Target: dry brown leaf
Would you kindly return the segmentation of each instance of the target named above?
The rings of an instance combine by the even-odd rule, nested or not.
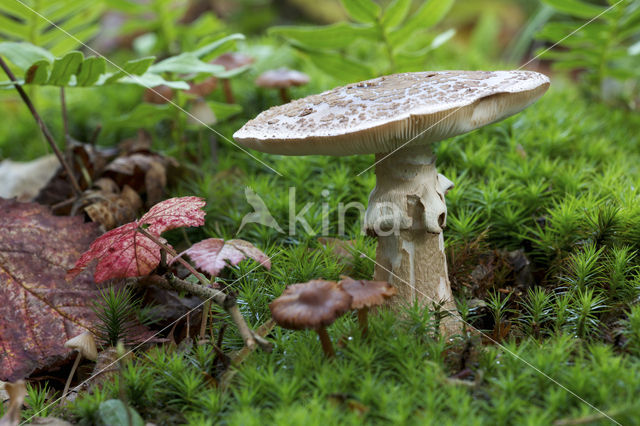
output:
[[[23,379],[13,383],[5,383],[4,387],[9,396],[9,406],[6,412],[2,418],[0,418],[0,426],[18,426],[20,422],[21,412],[22,406],[27,395],[26,385]]]
[[[166,170],[165,165],[159,162],[153,162],[145,175],[145,186],[147,197],[147,206],[154,205],[163,200],[165,193],[164,189],[167,185]]]
[[[142,208],[142,201],[137,192],[127,185],[125,185],[121,193],[103,193],[100,191],[95,191],[86,197],[89,201],[96,200],[84,208],[85,211],[91,220],[102,225],[105,230],[110,230],[116,227],[135,220]]]
[[[55,174],[60,165],[58,160],[55,155],[51,154],[28,162],[16,162],[9,160],[3,160],[0,164],[0,192],[0,197],[7,198],[16,198],[20,201],[29,201],[36,197],[40,191]]]
[[[62,419],[54,417],[35,417],[28,425],[37,425],[44,426],[42,425],[51,426],[72,426],[72,424]]]
[[[63,346],[65,341],[87,330],[92,326],[95,316],[89,304],[100,294],[89,272],[80,275],[71,282],[65,282],[66,272],[99,234],[95,225],[83,223],[81,217],[57,217],[52,215],[46,207],[33,203],[23,203],[0,199],[0,301],[0,354],[0,380],[16,380],[27,376],[33,372],[64,360],[71,352]]]

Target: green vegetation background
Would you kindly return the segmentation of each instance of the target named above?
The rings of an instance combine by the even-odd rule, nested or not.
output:
[[[409,306],[400,317],[386,311],[373,317],[369,339],[360,339],[355,318],[346,316],[328,330],[339,346],[336,360],[325,360],[313,333],[274,329],[274,353],[255,352],[242,364],[227,391],[212,386],[203,372],[216,377],[213,349],[207,345],[178,350],[166,346],[139,353],[123,372],[128,401],[148,420],[158,424],[356,424],[363,423],[418,424],[513,424],[546,425],[562,419],[609,424],[602,411],[624,425],[640,423],[640,283],[638,250],[640,246],[640,117],[636,111],[606,103],[565,74],[553,73],[551,90],[537,103],[511,119],[437,144],[438,169],[457,185],[447,196],[449,219],[445,235],[454,290],[465,321],[501,341],[501,347],[474,333],[447,342],[435,333],[433,313]],[[172,112],[126,118],[140,106],[143,88],[128,86],[70,89],[67,93],[72,136],[86,141],[98,124],[106,125],[99,144],[112,145],[143,127],[153,134],[154,148],[174,155],[191,172],[175,184],[171,195],[200,195],[208,200],[206,230],[188,233],[193,241],[205,236],[245,238],[272,255],[272,271],[256,270],[243,277],[255,265],[246,261],[224,278],[239,292],[242,310],[254,327],[269,319],[268,304],[289,284],[317,278],[336,279],[345,271],[357,278],[371,278],[373,263],[357,255],[350,266],[301,228],[292,237],[250,224],[237,235],[243,215],[252,211],[243,194],[248,186],[261,196],[276,219],[288,219],[289,187],[296,187],[297,206],[314,203],[304,218],[320,233],[323,215],[321,202],[329,203],[332,235],[337,236],[337,203],[365,202],[376,181],[372,170],[357,176],[373,162],[373,156],[338,158],[316,157],[281,157],[252,153],[284,176],[278,176],[219,137],[215,160],[210,151],[212,133],[201,129],[181,126],[187,149],[180,149],[175,130],[180,118]],[[220,34],[238,30],[250,35],[235,48],[256,58],[255,67],[231,81],[243,113],[213,126],[226,138],[257,113],[279,102],[277,93],[255,88],[253,81],[261,71],[284,65],[306,71],[312,78],[308,87],[293,89],[293,98],[315,93],[354,79],[349,75],[334,75],[318,68],[306,51],[294,48],[277,35],[264,35],[268,26],[312,16],[281,17],[282,10],[259,2],[249,3],[227,22],[215,21]],[[498,52],[505,43],[491,25],[506,25],[501,13],[514,7],[526,19],[536,15],[529,2],[488,2],[496,12],[489,17],[469,7],[473,2],[459,1],[429,37],[457,28],[459,34],[428,54],[418,66],[425,69],[488,69],[515,68]],[[32,119],[14,92],[1,94],[0,157],[28,160],[48,152]],[[63,414],[88,425],[95,422],[100,401],[118,396],[118,379],[99,390],[83,395]],[[58,88],[40,87],[31,90],[45,121],[61,136]],[[502,260],[507,252],[521,249],[531,263],[535,287],[524,288]],[[366,64],[379,75],[392,65],[384,57],[384,46],[360,41],[349,52],[354,58],[381,53]],[[355,247],[374,258],[376,241],[362,235],[355,213],[348,222],[346,239],[355,239]],[[492,274],[482,280],[472,279],[473,270],[491,259]],[[239,349],[242,344],[229,326],[224,343],[225,350]],[[27,415],[47,405],[35,390]],[[131,59],[132,53],[118,50],[110,59]],[[167,51],[184,48],[177,39],[163,47]],[[469,369],[471,380],[450,377]],[[316,19],[346,19],[341,8],[332,8],[338,17]],[[461,29],[470,21],[475,24],[466,37]],[[222,101],[222,94],[215,92],[211,99]],[[171,235],[178,246],[183,236]]]

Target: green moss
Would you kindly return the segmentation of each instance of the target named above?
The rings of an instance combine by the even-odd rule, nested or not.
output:
[[[585,101],[574,88],[556,82],[539,102],[511,119],[437,144],[438,168],[457,185],[447,196],[449,227],[445,232],[454,287],[463,315],[472,325],[501,340],[503,348],[473,335],[449,343],[437,337],[433,314],[413,306],[397,317],[388,312],[372,316],[370,337],[362,341],[354,317],[346,316],[328,329],[337,346],[337,358],[326,361],[314,333],[275,329],[269,337],[276,344],[273,353],[254,352],[242,365],[226,391],[214,387],[208,377],[219,379],[221,365],[212,363],[215,353],[208,345],[180,353],[167,346],[140,353],[123,371],[128,401],[150,421],[160,424],[351,424],[370,423],[445,424],[548,424],[559,419],[575,419],[595,415],[594,423],[609,423],[594,407],[629,425],[640,417],[637,395],[640,391],[640,329],[638,257],[640,246],[640,115]],[[192,242],[206,236],[248,239],[274,257],[269,272],[250,262],[241,263],[221,279],[237,290],[241,308],[253,327],[269,318],[268,303],[280,294],[286,285],[315,278],[336,279],[345,272],[359,279],[372,276],[373,262],[358,255],[348,263],[325,248],[298,223],[293,234],[288,228],[290,188],[295,188],[297,211],[312,202],[304,218],[318,235],[328,217],[329,235],[354,240],[355,252],[375,256],[375,240],[362,235],[357,210],[348,210],[343,236],[338,225],[338,207],[353,202],[365,203],[376,181],[372,170],[359,174],[373,163],[373,156],[341,157],[280,157],[251,152],[283,175],[279,176],[221,139],[216,164],[208,156],[202,133],[189,132],[191,155],[180,159],[195,172],[177,185],[174,195],[198,195],[207,198],[207,223],[203,230],[188,230]],[[254,113],[276,99],[267,93],[258,104],[248,75],[238,80],[239,99],[248,105],[244,116],[215,127],[228,138]],[[117,380],[90,394],[81,394],[70,413],[85,424],[95,423],[99,402],[118,396]],[[260,196],[285,233],[250,223],[238,232],[244,215],[253,211],[245,198],[246,186]],[[527,288],[503,262],[505,250],[519,250],[529,259],[534,288]],[[8,129],[1,151],[6,155],[27,130]],[[230,323],[222,344],[229,353],[243,344]],[[158,149],[173,146],[168,129],[158,128],[153,141]],[[481,281],[470,278],[472,269],[485,261],[494,272]],[[466,369],[471,371],[463,383],[448,377]],[[174,233],[168,237],[179,246],[184,234]],[[478,297],[490,303],[488,308],[477,303]],[[30,123],[25,115],[15,122]],[[219,321],[228,321],[221,311]]]

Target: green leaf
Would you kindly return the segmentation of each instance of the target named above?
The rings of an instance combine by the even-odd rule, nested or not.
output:
[[[247,71],[251,68],[251,65],[248,65],[244,66],[228,70],[223,70],[212,74],[216,77],[223,78],[227,79],[232,78]]]
[[[117,80],[118,83],[124,83],[135,84],[146,88],[159,86],[160,85],[165,85],[173,89],[188,90],[190,85],[183,81],[168,81],[161,77],[160,75],[152,73],[146,73],[140,76],[135,75],[122,77]],[[105,84],[113,83],[116,81],[109,81]]]
[[[399,25],[403,22],[407,15],[411,7],[412,0],[393,0],[389,5],[384,12],[381,20],[382,26],[386,29],[390,29],[395,27]]]
[[[22,24],[17,22],[13,19],[0,14],[0,32],[4,37],[2,38],[22,39],[26,39],[28,36],[28,30],[26,26]]]
[[[455,0],[430,0],[421,6],[402,27],[390,33],[389,38],[392,45],[399,46],[407,42],[414,33],[419,30],[428,28],[433,26],[443,19],[450,9]]]
[[[135,409],[126,406],[121,400],[113,399],[102,402],[99,406],[98,414],[104,425],[125,425],[130,424],[133,426],[144,426],[144,421]]]
[[[380,6],[371,0],[341,0],[342,5],[353,20],[364,23],[374,23],[380,15]]]
[[[145,58],[137,59],[126,62],[122,67],[122,69],[116,72],[111,75],[106,79],[105,84],[108,84],[118,80],[125,76],[134,75],[143,75],[152,64],[155,59],[154,57],[147,57]]]
[[[84,59],[82,53],[77,51],[71,51],[63,57],[55,60],[48,80],[46,84],[58,86],[67,86],[72,75],[75,75]]]
[[[218,121],[223,121],[230,117],[241,113],[243,109],[241,105],[224,103],[212,101],[207,101],[207,103],[214,113]]]
[[[135,2],[130,0],[107,0],[106,2],[109,7],[117,10],[131,15],[136,14],[143,13],[147,12],[147,6]]]
[[[578,18],[592,18],[603,12],[607,8],[584,2],[577,0],[543,0],[543,2],[553,7],[557,10]]]
[[[138,75],[143,75],[149,68],[153,63],[156,57],[150,56],[152,57],[147,57],[128,61],[124,64],[122,68],[129,74]]]
[[[336,49],[348,47],[356,38],[365,38],[377,40],[378,34],[374,27],[368,26],[356,25],[344,22],[334,24],[325,26],[287,26],[273,27],[268,30],[268,35],[280,36],[295,44],[311,49]]]
[[[46,50],[27,42],[0,42],[0,54],[22,70],[25,70],[32,66],[35,62],[42,60],[50,62],[54,61],[55,57]]]
[[[80,68],[76,76],[76,86],[91,86],[96,83],[101,75],[105,73],[106,69],[106,60],[102,57],[97,56],[86,58],[80,66]]]
[[[25,84],[45,84],[49,77],[49,73],[48,69],[51,63],[45,60],[41,60],[36,62],[29,68],[25,74]]]
[[[374,72],[367,66],[344,56],[331,53],[319,52],[307,52],[308,57],[316,67],[330,75],[341,79],[346,82],[349,81],[357,81],[369,79],[374,77]]]
[[[232,46],[235,41],[240,40],[244,40],[245,36],[239,33],[235,33],[217,40],[199,48],[192,52],[196,57],[200,58],[207,55],[214,53],[222,52],[228,50]]]
[[[221,72],[225,70],[223,66],[214,64],[210,64],[202,61],[192,52],[186,52],[166,59],[155,64],[149,67],[149,71],[154,73],[171,72],[184,74],[195,73],[204,73],[213,74]]]
[[[55,56],[61,56],[94,36],[99,29],[97,21],[104,11],[103,1],[69,0],[2,0],[0,4],[0,37],[28,42],[46,49]]]
[[[172,118],[174,113],[170,104],[159,105],[144,103],[140,103],[129,113],[108,120],[105,124],[108,130],[124,128],[132,128],[136,129],[141,128],[150,128],[156,125],[159,121]]]

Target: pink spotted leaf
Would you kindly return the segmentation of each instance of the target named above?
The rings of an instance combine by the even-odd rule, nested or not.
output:
[[[246,241],[238,239],[234,239],[226,241],[216,238],[210,238],[199,242],[183,252],[178,257],[187,254],[194,263],[199,269],[208,273],[212,276],[216,276],[226,267],[230,265],[235,266],[245,259],[250,258],[258,262],[267,269],[271,269],[271,265],[269,257],[252,244]]]
[[[202,198],[193,196],[188,197],[172,198],[161,202],[155,205],[144,215],[140,219],[138,223],[148,225],[146,230],[152,234],[159,235],[168,230],[183,227],[203,226],[205,213],[202,209],[206,203]]]

